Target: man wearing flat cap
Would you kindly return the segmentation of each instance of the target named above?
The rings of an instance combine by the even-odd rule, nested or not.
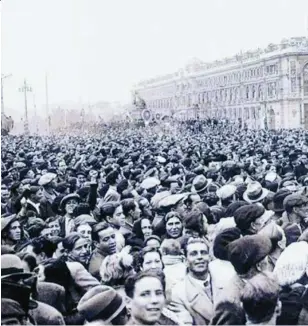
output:
[[[283,205],[285,210],[285,214],[284,212],[281,220],[282,220],[283,225],[282,226],[286,225],[288,223],[294,223],[298,225],[302,230],[303,232],[308,226],[308,198],[297,193],[288,196],[284,198]]]

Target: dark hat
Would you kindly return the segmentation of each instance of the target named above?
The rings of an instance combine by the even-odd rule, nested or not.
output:
[[[80,200],[80,196],[78,194],[72,193],[74,194],[70,194],[66,196],[61,200],[60,204],[60,208],[63,209],[65,205],[68,200],[75,199],[79,204]]]
[[[228,252],[227,247],[231,242],[236,240],[240,238],[241,236],[241,230],[235,227],[234,228],[230,228],[223,231],[217,235],[214,241],[213,248],[213,252],[215,257],[222,260],[228,260]]]
[[[287,223],[283,228],[284,234],[285,232],[286,242],[286,246],[289,246],[291,243],[296,242],[297,242],[301,235],[301,230],[298,224],[294,223]]]
[[[278,212],[283,212],[284,210],[283,204],[284,200],[287,196],[291,195],[292,193],[290,190],[286,189],[282,189],[278,190],[273,197],[273,205],[274,203],[273,211]]]
[[[229,260],[232,264],[238,274],[245,274],[253,267],[259,262],[265,258],[272,250],[272,243],[270,239],[266,236],[257,234],[258,235],[245,236],[230,243],[227,248],[228,250],[228,256]]]
[[[212,320],[211,319],[210,325],[245,325],[246,323],[245,313],[241,306],[235,303],[234,303],[227,301],[223,301],[219,303],[218,303],[215,309]]]
[[[261,205],[257,204],[250,204],[241,207],[237,209],[234,213],[234,219],[236,224],[239,229],[243,232],[247,231],[250,227],[252,222],[253,222],[258,218],[262,216],[265,212],[265,208]]]
[[[112,288],[108,286],[102,285],[98,285],[89,290],[80,300],[77,307],[78,311],[84,316],[86,320],[90,322],[101,318],[104,322],[109,323],[120,314],[125,307],[125,302],[121,295],[117,293],[117,291]]]
[[[293,207],[300,206],[308,203],[308,198],[304,196],[297,194],[293,194],[286,196],[283,202],[283,206],[285,210],[289,212]]]

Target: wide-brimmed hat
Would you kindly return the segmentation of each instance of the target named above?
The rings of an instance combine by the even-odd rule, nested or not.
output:
[[[283,202],[286,197],[292,194],[292,193],[290,190],[286,189],[281,189],[275,193],[273,197],[273,211],[276,212],[283,212],[284,210]]]
[[[54,173],[46,173],[46,174],[41,177],[40,176],[39,182],[38,182],[40,186],[44,186],[48,184],[56,178],[58,176]]]
[[[160,185],[160,181],[157,178],[153,177],[149,177],[147,178],[141,183],[140,187],[146,190],[153,188],[159,185]]]
[[[91,215],[85,214],[81,214],[83,215],[80,215],[74,219],[74,223],[76,227],[77,227],[84,224],[90,224],[88,225],[92,226],[97,223],[98,223]]]
[[[254,203],[258,202],[262,200],[268,195],[269,192],[270,191],[265,188],[263,188],[259,182],[255,181],[249,183],[246,190],[243,195],[243,199],[249,203]]]
[[[66,196],[61,200],[60,204],[60,208],[63,209],[65,205],[68,200],[74,199],[78,202],[80,202],[80,198],[81,199],[79,195],[75,193],[71,194],[70,194]]]
[[[12,215],[11,215],[7,217],[2,217],[1,220],[1,232],[7,228],[10,224],[17,220],[17,216],[18,215],[14,214]]]
[[[158,208],[159,204],[160,201],[164,198],[169,196],[170,195],[171,195],[170,191],[169,191],[165,190],[167,191],[162,191],[157,193],[153,196],[151,200],[151,204],[153,208]]]
[[[111,322],[114,318],[118,316],[125,307],[125,302],[121,295],[118,294],[116,290],[108,286],[102,285],[98,285],[89,290],[80,300],[78,304],[77,309],[85,318],[88,321],[94,321],[99,316],[104,316],[104,322]]]
[[[181,201],[187,198],[189,194],[190,193],[184,193],[182,194],[174,194],[166,197],[161,200],[158,204],[159,208],[164,208],[171,207],[176,205]]]
[[[208,179],[203,175],[199,175],[195,177],[192,183],[192,186],[191,191],[193,192],[197,192],[197,193],[205,191],[212,182],[212,179]]]
[[[233,196],[236,192],[237,188],[236,186],[231,184],[228,184],[223,186],[216,191],[216,195],[222,200],[224,200]]]

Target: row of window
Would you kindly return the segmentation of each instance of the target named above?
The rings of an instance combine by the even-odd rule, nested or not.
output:
[[[208,87],[219,87],[232,84],[236,84],[245,81],[247,81],[265,76],[278,75],[278,67],[277,63],[272,65],[269,65],[265,67],[261,66],[255,68],[247,69],[240,71],[234,72],[227,75],[222,75],[208,78],[196,81],[199,88]],[[178,85],[177,91],[181,91],[188,87],[183,85]]]
[[[240,103],[243,101],[261,101],[267,98],[276,98],[278,94],[278,82],[270,82],[265,85],[263,84],[256,84],[248,85],[244,87],[233,87],[209,91],[204,92],[197,95],[196,102],[199,104],[210,103],[214,102],[221,103],[233,104]],[[187,94],[182,96],[177,97],[173,100],[172,98],[160,99],[152,101],[148,101],[147,104],[150,108],[170,108],[185,105],[189,107],[193,104],[192,94]]]

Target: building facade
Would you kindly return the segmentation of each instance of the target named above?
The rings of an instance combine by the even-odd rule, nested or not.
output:
[[[265,49],[259,49],[242,53],[232,57],[210,63],[205,63],[199,60],[195,59],[183,68],[174,73],[143,81],[134,86],[134,90],[145,102],[154,115],[173,114],[180,118],[198,118],[215,117],[219,119],[227,119],[236,123],[240,119],[246,123],[249,128],[263,128],[267,125],[270,129],[291,128],[303,128],[308,129],[308,38],[304,37],[284,39],[280,44],[271,44]]]

